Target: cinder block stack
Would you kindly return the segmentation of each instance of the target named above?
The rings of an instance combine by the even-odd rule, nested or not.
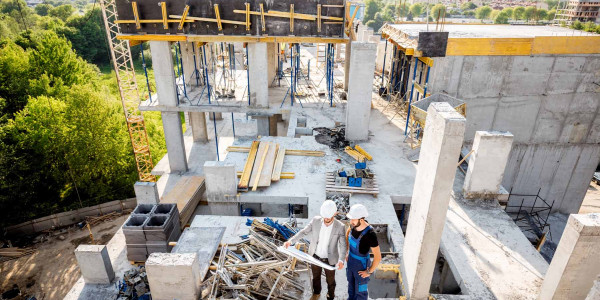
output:
[[[173,248],[168,245],[169,242],[176,241],[181,233],[179,212],[174,204],[139,204],[128,219],[123,226],[123,231],[126,241],[128,261],[145,261],[151,253],[157,252],[168,253]]]

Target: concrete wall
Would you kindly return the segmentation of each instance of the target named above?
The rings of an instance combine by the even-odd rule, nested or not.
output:
[[[516,193],[535,193],[541,188],[541,196],[551,203],[555,200],[554,211],[573,214],[578,211],[600,156],[600,120],[598,113],[600,98],[600,87],[596,83],[600,77],[600,55],[581,56],[454,56],[435,59],[429,82],[430,91],[434,93],[443,92],[467,102],[467,126],[465,134],[466,145],[472,143],[476,130],[492,130],[509,131],[514,134],[514,143],[502,185]]]

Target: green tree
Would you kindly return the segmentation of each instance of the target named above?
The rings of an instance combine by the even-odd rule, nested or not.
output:
[[[423,5],[419,3],[416,3],[410,6],[410,12],[412,13],[413,17],[417,17],[421,15],[423,11]]]
[[[537,12],[535,16],[535,20],[539,21],[540,20],[546,20],[548,16],[548,11],[544,9],[537,9]]]
[[[472,2],[468,1],[470,2],[466,2],[461,5],[461,9],[464,10],[472,10],[477,8],[477,5]]]
[[[53,6],[49,4],[45,3],[43,3],[35,6],[35,11],[38,15],[42,16],[46,16],[48,15],[50,10],[53,9]]]
[[[526,8],[525,9],[523,14],[523,18],[527,21],[532,20],[530,19],[535,19],[536,9],[536,7],[530,6]]]
[[[521,6],[520,6],[513,8],[513,19],[515,20],[519,20],[523,19],[524,11],[525,13],[525,8]]]
[[[49,11],[48,15],[53,16],[51,17],[56,17],[64,21],[65,21],[74,13],[75,9],[74,7],[69,4],[64,4],[54,8]]]
[[[500,10],[492,10],[492,12],[490,14],[489,19],[494,20],[495,20],[495,19],[500,12]]]
[[[497,24],[508,24],[509,15],[508,13],[504,11],[500,11],[496,16],[494,19],[494,23]]]
[[[556,14],[556,10],[554,9],[552,9],[548,11],[546,18],[546,20],[550,21],[554,20]]]
[[[446,6],[440,3],[432,7],[431,12],[433,19],[437,19],[442,17],[445,16],[446,12]]]
[[[101,14],[100,8],[88,11],[85,15],[72,17],[67,21],[66,26],[55,30],[70,41],[76,53],[89,62],[99,64],[109,64],[109,59],[108,46],[106,42],[106,35]],[[132,48],[132,54],[139,55],[138,47]]]
[[[483,21],[485,19],[489,18],[490,15],[492,11],[492,8],[488,6],[483,6],[476,9],[476,17],[481,20]]]
[[[408,14],[410,10],[409,9],[409,5],[404,2],[396,7],[396,15],[400,17],[407,17]]]
[[[24,108],[27,102],[27,97],[29,89],[29,83],[27,78],[30,78],[29,73],[28,53],[14,43],[10,41],[0,48],[0,98],[4,99],[1,112],[2,116],[7,116],[11,119],[14,114]]]
[[[387,4],[383,9],[383,19],[390,22],[393,22],[395,19],[396,13],[395,15],[396,8],[394,4]]]
[[[578,20],[576,20],[571,26],[572,29],[581,30],[583,29],[583,24]]]
[[[559,0],[546,0],[544,1],[548,4],[548,8],[551,9],[555,9],[557,6],[559,2]]]
[[[507,18],[509,19],[512,18],[513,14],[513,8],[509,7],[506,7],[501,11],[505,13]]]
[[[381,10],[383,5],[382,1],[380,0],[366,0],[365,3],[365,11],[363,19],[363,22],[365,22],[365,26],[368,21],[375,19],[375,14]]]

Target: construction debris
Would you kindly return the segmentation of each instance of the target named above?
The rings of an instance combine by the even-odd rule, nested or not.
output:
[[[337,126],[332,129],[323,127],[312,128],[319,134],[315,135],[315,139],[318,143],[326,145],[332,149],[344,149],[345,147],[350,145],[350,142],[345,139],[345,126]]]
[[[23,248],[11,247],[9,248],[1,248],[0,251],[0,263],[3,262],[8,261],[22,257],[27,255],[31,255],[37,251],[31,248]]]
[[[371,194],[376,197],[379,193],[378,184],[377,184],[375,175],[371,170],[366,168],[364,163],[356,163],[357,168],[346,170],[342,169],[335,172],[328,172],[326,175],[326,192],[332,192],[354,194],[352,193],[363,194]]]
[[[118,284],[119,292],[117,300],[147,300],[151,299],[150,294],[149,286],[144,266],[140,266],[129,270],[124,273],[124,278]]]
[[[223,245],[212,263],[210,274],[203,282],[202,291],[202,298],[215,299],[284,299],[289,300],[301,298],[305,288],[298,276],[298,271],[306,271],[296,269],[296,260],[278,251],[276,247],[280,246],[297,231],[290,222],[281,224],[266,217],[264,223],[255,220],[248,220],[247,225],[251,226],[249,235],[240,243],[233,245]]]
[[[341,193],[328,193],[326,200],[331,200],[335,202],[338,210],[338,215],[337,213],[336,218],[339,220],[349,220],[346,216],[347,212],[348,212],[350,207],[349,200],[349,194]]]

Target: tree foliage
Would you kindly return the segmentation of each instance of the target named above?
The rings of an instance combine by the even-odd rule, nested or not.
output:
[[[492,8],[488,6],[482,6],[476,9],[476,18],[483,20],[489,18],[492,11]]]
[[[416,3],[410,6],[410,12],[412,13],[413,17],[417,17],[421,15],[423,11],[423,5],[420,3]]]
[[[530,19],[535,19],[536,11],[536,7],[530,6],[526,8],[525,9],[523,14],[523,18],[527,21],[532,20]]]
[[[519,20],[523,19],[524,11],[525,13],[525,8],[521,6],[518,6],[513,9],[513,16],[512,16],[514,20]]]
[[[494,21],[495,24],[508,24],[509,16],[508,12],[502,10],[495,16]]]
[[[468,1],[469,2],[465,2],[461,5],[461,9],[464,10],[472,10],[477,8],[477,5],[472,2]]]
[[[431,12],[433,19],[437,19],[440,18],[446,14],[446,6],[443,4],[439,3],[432,7]]]

